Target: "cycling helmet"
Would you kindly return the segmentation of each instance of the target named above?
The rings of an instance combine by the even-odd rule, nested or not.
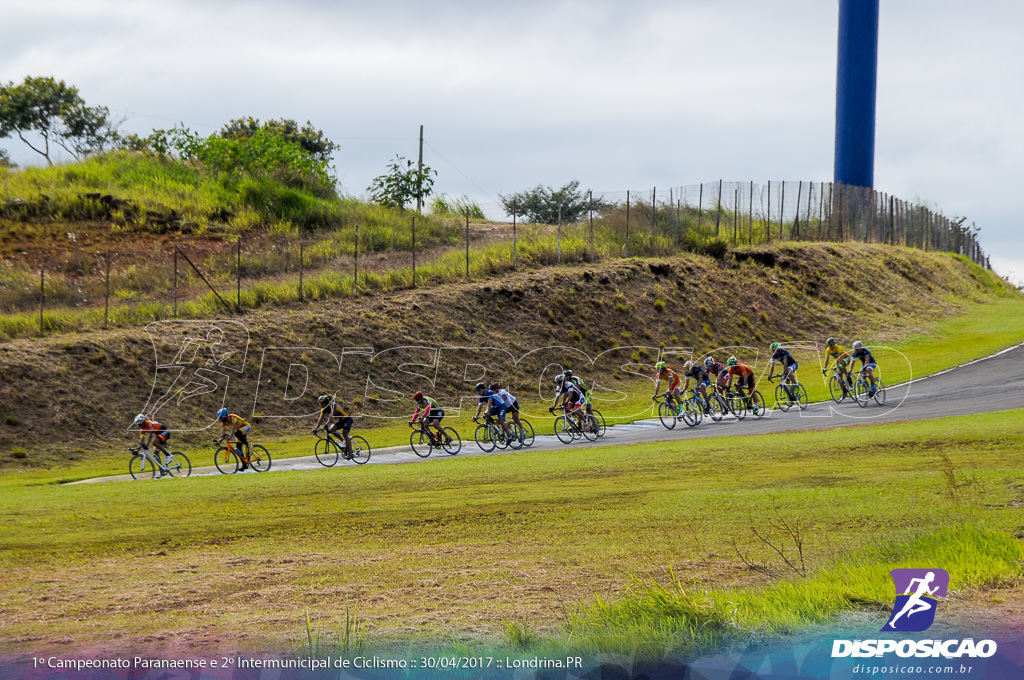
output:
[[[422,391],[416,391],[413,396],[413,400],[418,401],[422,399],[424,395]]]
[[[859,349],[863,347],[863,343],[862,342],[858,340],[859,341],[854,341],[852,344],[852,348],[855,350]]]
[[[133,426],[141,426],[147,419],[145,415],[140,413],[140,414],[136,415],[133,421]]]
[[[556,384],[560,384],[564,382],[566,378],[567,377],[563,374],[559,374],[559,375],[555,377],[554,381]]]
[[[490,389],[494,390],[498,390],[500,387],[499,381],[495,381],[490,385]]]
[[[734,356],[730,356],[727,360],[727,362],[726,362],[728,366],[732,366],[736,365],[737,361],[736,357]]]
[[[570,369],[566,369],[564,373],[565,380],[566,379],[571,379],[573,376],[573,371]]]
[[[714,359],[710,356],[704,360],[704,364],[703,364],[705,368],[710,368],[714,363]]]
[[[778,342],[775,342],[771,343],[770,348],[773,351],[778,350],[781,346],[782,345]]]
[[[654,366],[657,371],[660,371],[666,368],[666,363],[663,361],[659,361]]]
[[[688,370],[692,369],[693,365],[693,361],[686,361],[683,366],[684,370]]]
[[[827,346],[831,346],[835,345],[836,341],[834,337],[829,337],[826,341]]]
[[[325,394],[318,397],[318,401],[321,406],[325,406],[329,404],[331,400],[331,396]]]
[[[217,411],[217,418],[222,419],[226,418],[229,414],[228,409],[224,408],[221,408],[221,409]]]
[[[475,386],[475,390],[477,391],[481,391],[487,388],[484,382],[478,382]]]

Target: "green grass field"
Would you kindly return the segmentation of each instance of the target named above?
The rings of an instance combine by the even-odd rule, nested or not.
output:
[[[955,587],[970,587],[1019,576],[1020,545],[1004,538],[1019,532],[1024,436],[1020,411],[902,424],[775,435],[455,459],[412,465],[335,468],[303,473],[67,486],[8,485],[0,500],[0,564],[8,646],[22,652],[60,640],[106,648],[158,646],[170,634],[180,649],[263,648],[303,644],[306,614],[323,644],[336,644],[346,616],[356,615],[364,645],[463,644],[618,651],[640,634],[652,642],[645,654],[681,652],[679,632],[687,619],[652,615],[649,600],[674,602],[665,611],[682,612],[696,593],[712,621],[732,598],[744,597],[743,615],[691,649],[748,631],[786,632],[877,600],[889,567],[913,560],[946,560],[948,549],[958,553]],[[828,579],[856,564],[869,565],[838,595]],[[984,530],[977,540],[956,531],[958,526]],[[800,595],[778,600],[778,589],[791,587]],[[893,544],[892,555],[878,552],[880,543]]]

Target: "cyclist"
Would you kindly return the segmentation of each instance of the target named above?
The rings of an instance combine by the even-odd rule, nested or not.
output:
[[[591,394],[591,389],[579,376],[575,375],[571,369],[566,369],[564,373],[566,379],[573,382],[583,396],[582,405],[588,415],[592,413]]]
[[[223,431],[220,440],[228,439],[232,437],[242,444],[242,450],[244,454],[242,458],[243,462],[242,467],[239,469],[243,471],[249,468],[249,443],[246,435],[252,430],[250,425],[246,420],[235,414],[229,413],[228,408],[221,408],[217,413],[217,417],[221,422]]]
[[[499,414],[499,420],[504,426],[503,417],[505,413],[511,414],[512,420],[521,431],[522,426],[520,420],[520,408],[516,398],[508,392],[506,388],[501,387],[500,383],[495,381],[490,387],[504,403],[504,413]]]
[[[478,395],[478,408],[473,418],[474,422],[480,416],[486,406],[488,416],[497,417],[500,424],[507,434],[507,428],[504,422],[505,408],[503,397],[499,396],[496,389],[497,383],[494,383],[490,388],[483,382],[478,382],[474,388]]]
[[[870,382],[871,386],[868,396],[873,397],[876,391],[876,385],[873,371],[877,368],[877,364],[872,354],[868,349],[864,347],[862,342],[858,340],[852,343],[852,351],[851,357],[853,361],[860,359],[862,363],[861,372],[866,375]]]
[[[668,368],[664,361],[658,361],[655,365],[656,373],[654,377],[655,381],[655,390],[651,400],[655,400],[658,395],[658,391],[662,380],[667,381],[666,394],[667,402],[677,404],[682,401],[681,392],[682,381],[680,375]]]
[[[560,374],[555,378],[556,389],[555,396],[549,411],[553,413],[559,400],[567,418],[572,418],[578,425],[581,421],[581,412],[584,405],[585,395],[579,385],[572,379],[571,372]]]
[[[694,391],[702,397],[703,401],[703,407],[706,414],[709,410],[708,397],[706,389],[710,382],[710,377],[708,371],[701,364],[688,361],[683,366],[685,381],[681,391],[685,393],[689,387],[691,378],[695,381]]]
[[[421,427],[429,434],[431,425],[436,432],[439,441],[448,441],[451,439],[445,436],[440,424],[444,416],[444,411],[433,398],[425,396],[422,391],[416,391],[412,398],[416,404],[416,408],[409,423],[410,426],[414,425],[418,419],[421,419]]]
[[[728,379],[728,372],[725,366],[720,362],[715,361],[713,357],[709,355],[704,361],[704,366],[708,373],[710,378],[712,375],[715,379],[715,390],[720,393],[724,392],[725,386]]]
[[[318,397],[320,411],[312,433],[317,436],[320,425],[324,424],[326,431],[337,435],[339,428],[345,443],[344,456],[347,460],[352,458],[350,432],[353,423],[353,419],[346,410],[328,395],[322,395]]]
[[[139,429],[140,433],[140,448],[154,448],[164,454],[164,463],[166,466],[166,460],[169,454],[166,449],[166,443],[170,435],[170,431],[167,427],[156,421],[149,419],[143,414],[138,414],[133,421],[133,426]]]
[[[738,362],[735,356],[731,356],[727,359],[728,373],[728,382],[725,389],[731,388],[733,384],[733,378],[739,378],[736,384],[743,396],[753,396],[753,403],[760,410],[760,404],[755,390],[756,384],[753,370],[748,366]],[[745,386],[747,392],[742,391]]]
[[[795,382],[794,374],[798,367],[798,363],[789,352],[789,351],[781,347],[781,343],[774,342],[769,346],[772,353],[769,363],[770,370],[768,377],[769,381],[774,376],[775,364],[780,362],[782,370],[781,375],[783,383]]]
[[[852,360],[847,350],[836,342],[835,337],[829,337],[826,342],[826,358],[822,372],[826,376],[830,361],[834,359],[837,372],[841,378],[840,383],[845,393],[851,385],[852,379],[849,370]]]

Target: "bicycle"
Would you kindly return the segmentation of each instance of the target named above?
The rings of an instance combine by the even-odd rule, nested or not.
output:
[[[434,449],[443,450],[449,455],[455,456],[460,452],[462,445],[461,438],[455,429],[448,427],[442,428],[443,438],[426,429],[426,424],[422,420],[420,427],[415,428],[415,424],[410,422],[409,426],[416,429],[410,435],[410,444],[417,456],[424,458],[429,457]]]
[[[357,465],[362,465],[368,462],[371,456],[371,449],[366,439],[359,435],[350,435],[351,451],[346,451],[346,446],[343,440],[337,439],[337,435],[325,429],[324,436],[318,438],[314,446],[314,453],[319,463],[325,467],[333,467],[340,458],[354,461]],[[314,430],[313,434],[317,434],[318,430]]]
[[[738,420],[743,420],[746,416],[748,412],[757,417],[762,417],[766,412],[766,408],[764,405],[764,399],[760,392],[756,389],[748,395],[738,385],[731,388],[726,391],[725,400],[729,412],[733,414]]]
[[[522,439],[522,443],[524,447],[530,447],[534,443],[535,437],[535,433],[532,425],[525,417],[520,417],[518,425],[520,435]],[[516,427],[515,421],[513,421],[512,426]]]
[[[838,404],[845,400],[848,396],[853,398],[853,382],[848,371],[841,375],[837,367],[834,366],[824,371],[825,376],[831,373],[828,379],[828,386],[830,395],[833,401]]]
[[[703,406],[692,397],[684,397],[681,402],[677,403],[668,401],[668,392],[660,395],[655,395],[654,399],[658,404],[658,416],[663,426],[670,430],[674,428],[677,422],[681,420],[690,427],[694,427],[703,420]]]
[[[858,377],[854,385],[853,397],[857,404],[862,408],[866,407],[873,397],[878,406],[884,405],[886,400],[885,386],[882,380],[877,377],[874,378],[875,386],[875,391],[871,394],[871,384],[867,377],[863,368],[858,372]]]
[[[775,389],[776,406],[783,412],[790,410],[794,405],[798,406],[802,410],[806,409],[808,401],[806,391],[803,386],[791,375],[788,381],[779,376],[779,383]],[[775,377],[770,377],[768,382],[775,382]]]
[[[187,456],[181,452],[164,452],[164,460],[163,464],[152,450],[141,446],[127,447],[133,454],[129,462],[129,472],[133,479],[139,479],[145,477],[154,478],[166,476],[178,476],[187,477],[191,475],[192,468],[191,463]]]
[[[245,466],[249,467],[258,472],[268,471],[271,467],[272,461],[271,456],[264,446],[257,444],[249,444],[249,452],[243,452],[234,440],[228,439],[225,444],[216,450],[214,456],[215,467],[223,474],[234,474]],[[224,441],[224,437],[213,440],[215,445],[219,444]]]
[[[599,437],[600,421],[592,414],[585,414],[582,410],[573,413],[567,412],[563,405],[563,414],[556,417],[554,423],[554,433],[561,442],[567,444],[576,439],[584,438],[590,441],[594,441]],[[554,406],[548,410],[554,414]]]
[[[515,449],[523,446],[523,434],[516,428],[514,423],[506,423],[507,430],[489,414],[484,416],[483,421],[478,418],[473,418],[474,422],[478,423],[474,433],[474,438],[479,448],[485,452],[493,451],[496,447],[502,449],[508,447]]]
[[[707,398],[703,401],[704,413],[707,415],[715,422],[720,422],[729,411],[728,406],[724,398],[715,390],[709,390]]]

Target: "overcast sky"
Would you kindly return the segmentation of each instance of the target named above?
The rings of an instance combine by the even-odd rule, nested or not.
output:
[[[834,0],[684,0],[471,2],[467,0],[259,1],[0,0],[0,81],[19,83],[28,76],[53,76],[77,87],[88,104],[108,106],[124,132],[144,134],[179,123],[208,135],[236,117],[307,119],[342,147],[335,159],[342,192],[358,197],[396,154],[415,160],[420,124],[425,127],[425,162],[438,172],[434,193],[470,197],[492,217],[503,217],[497,197],[541,184],[559,186],[573,179],[598,193],[725,181],[831,180],[833,176],[838,2]],[[1024,1],[881,0],[875,188],[976,223],[996,271],[1024,282],[1024,239],[1020,219],[1024,153]],[[18,140],[0,141],[17,163],[40,163]]]

